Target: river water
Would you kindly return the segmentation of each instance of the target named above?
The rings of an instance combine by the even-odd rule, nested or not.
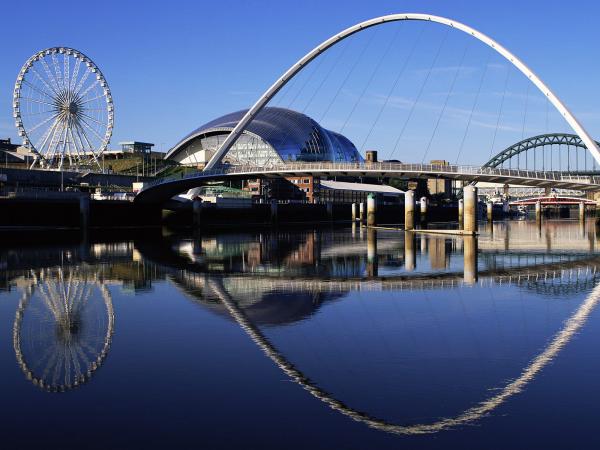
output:
[[[45,244],[3,243],[0,249],[0,361],[1,437],[4,448],[304,448],[321,449],[410,448],[599,448],[595,420],[600,414],[600,360],[597,349],[600,335],[600,236],[594,221],[549,220],[542,223],[515,221],[481,225],[479,238],[427,235],[388,230],[366,230],[359,227],[212,232],[187,235],[165,232],[136,239],[53,239]]]

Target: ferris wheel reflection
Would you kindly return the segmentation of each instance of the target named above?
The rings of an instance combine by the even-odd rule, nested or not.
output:
[[[76,388],[87,382],[103,363],[110,347],[114,329],[114,312],[110,293],[104,284],[93,274],[84,272],[80,266],[44,269],[31,273],[31,281],[25,289],[18,305],[13,328],[13,344],[18,364],[28,380],[43,390],[51,392],[62,392]]]

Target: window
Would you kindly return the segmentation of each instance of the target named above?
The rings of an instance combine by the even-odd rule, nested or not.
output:
[[[303,179],[303,181],[301,181],[305,184],[309,184],[310,183],[310,179]]]

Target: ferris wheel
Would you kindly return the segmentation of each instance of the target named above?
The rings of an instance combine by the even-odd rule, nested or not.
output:
[[[23,139],[23,145],[29,148],[36,156],[33,165],[38,164],[43,167],[60,168],[66,163],[71,167],[87,166],[91,163],[99,167],[98,159],[108,146],[113,131],[114,111],[113,102],[108,83],[95,63],[81,52],[68,47],[53,47],[38,52],[28,59],[20,71],[15,84],[13,96],[13,114],[18,132]]]

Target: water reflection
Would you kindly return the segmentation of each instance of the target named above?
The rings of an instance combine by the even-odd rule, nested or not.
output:
[[[3,289],[19,289],[21,296],[14,316],[13,341],[17,361],[28,380],[47,391],[62,392],[89,382],[100,366],[108,367],[116,314],[110,287],[116,285],[137,295],[147,295],[160,283],[172,296],[176,289],[184,293],[185,305],[197,305],[212,312],[210,317],[226,317],[228,326],[236,325],[292,380],[335,411],[378,430],[396,434],[428,434],[476,422],[525,389],[583,327],[600,300],[600,261],[595,224],[589,221],[582,230],[577,222],[543,221],[541,228],[534,222],[498,222],[483,229],[479,237],[452,237],[359,228],[238,233],[184,236],[168,235],[152,240],[0,251]],[[500,368],[491,364],[490,375],[480,380],[470,371],[461,382],[479,385],[471,390],[451,389],[438,393],[436,383],[427,380],[431,372],[455,369],[466,362],[464,335],[439,332],[448,323],[446,306],[456,297],[465,317],[489,308],[490,322],[499,327],[495,293],[511,294],[516,289],[520,298],[576,299],[582,303],[563,310],[564,316],[531,345],[535,353],[510,346]],[[388,360],[371,347],[376,363],[363,370],[386,370],[398,379],[395,389],[424,390],[424,396],[436,396],[426,411],[418,411],[420,404],[399,402],[376,382],[378,373],[344,378],[344,389],[335,387],[336,377],[325,368],[316,371],[284,344],[291,330],[310,333],[310,324],[336,307],[345,313],[361,307],[358,321],[340,317],[344,327],[328,329],[329,335],[318,344],[333,345],[335,334],[356,328],[358,339],[367,341],[380,332],[401,350],[392,347]],[[373,316],[387,317],[393,308],[380,306],[386,301],[402,312],[397,319],[415,323],[413,329],[429,335],[427,340],[400,340],[396,329],[378,328]],[[356,346],[343,341],[345,346],[326,354],[349,359],[352,366],[362,364]],[[362,381],[379,404],[360,403],[353,395]],[[403,372],[409,372],[423,385],[407,387],[401,383]],[[482,332],[472,331],[468,344],[478,345]],[[438,350],[454,345],[460,357]],[[465,318],[452,326],[465,328],[471,325]],[[514,316],[508,315],[506,328],[514,327]],[[394,359],[394,350],[404,353],[402,359]],[[475,364],[482,367],[486,361],[483,356]],[[157,365],[162,364],[160,353],[155,355]],[[446,404],[444,400],[454,395],[458,398]],[[427,350],[435,355],[426,360]]]
[[[40,388],[54,392],[60,392],[77,387],[90,379],[95,371],[101,366],[109,350],[114,329],[114,315],[111,296],[103,283],[96,278],[94,273],[86,273],[82,267],[75,266],[66,268],[62,267],[32,271],[23,288],[23,294],[18,306],[13,327],[13,344],[18,363],[27,378]]]

